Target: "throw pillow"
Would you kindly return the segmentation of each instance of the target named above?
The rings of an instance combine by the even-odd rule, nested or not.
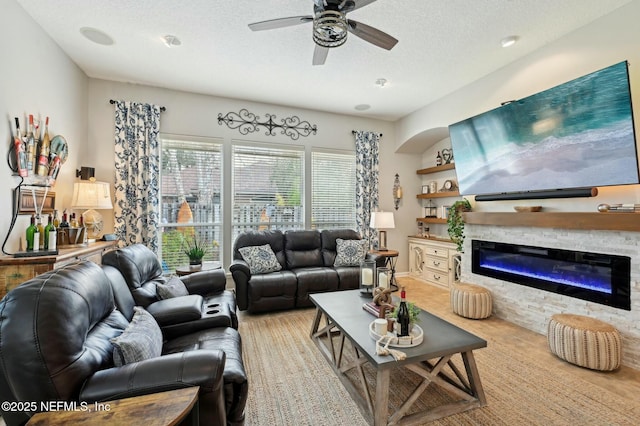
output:
[[[186,287],[182,281],[177,277],[172,277],[165,283],[158,283],[156,286],[156,292],[160,299],[168,299],[181,296],[185,296],[190,295]]]
[[[338,238],[336,239],[337,249],[337,254],[334,262],[334,266],[359,266],[360,264],[365,258],[367,251],[367,240],[345,240]]]
[[[161,330],[153,316],[144,309],[140,307],[134,307],[134,315],[129,325],[120,336],[110,339],[113,345],[113,357],[115,366],[120,366],[135,362],[157,357],[161,355],[163,339]]]
[[[248,265],[252,274],[259,274],[273,272],[281,270],[282,268],[269,244],[267,244],[260,246],[249,246],[240,248],[239,251],[245,261]]]

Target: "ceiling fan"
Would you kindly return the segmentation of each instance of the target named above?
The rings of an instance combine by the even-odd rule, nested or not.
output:
[[[354,20],[345,18],[347,13],[370,4],[377,0],[314,0],[314,15],[288,17],[258,22],[249,24],[249,28],[254,31],[268,30],[301,24],[309,22],[313,22],[313,39],[316,44],[313,57],[313,65],[321,65],[325,63],[329,49],[340,46],[346,42],[348,31],[368,42],[387,50],[391,50],[399,40],[377,29]]]

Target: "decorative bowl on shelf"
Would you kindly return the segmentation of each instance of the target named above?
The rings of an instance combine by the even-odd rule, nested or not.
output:
[[[518,212],[538,212],[542,210],[542,206],[514,206],[515,211]]]

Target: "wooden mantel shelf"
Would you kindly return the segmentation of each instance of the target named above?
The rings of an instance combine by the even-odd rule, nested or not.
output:
[[[462,214],[466,224],[521,227],[535,227],[569,229],[623,231],[640,232],[640,214],[634,213],[564,212],[467,212]]]

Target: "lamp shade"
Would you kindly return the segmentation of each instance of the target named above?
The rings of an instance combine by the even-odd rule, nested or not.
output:
[[[74,183],[74,187],[71,208],[76,209],[113,209],[110,193],[110,187],[108,183],[95,181],[82,181]]]
[[[394,217],[393,212],[373,212],[371,215],[370,228],[379,229],[391,229],[395,228]]]

